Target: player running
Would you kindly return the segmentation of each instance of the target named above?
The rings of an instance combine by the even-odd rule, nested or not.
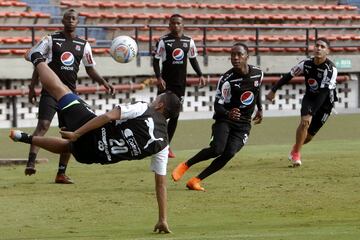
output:
[[[334,102],[337,101],[336,94],[336,86],[337,70],[334,64],[327,57],[329,54],[330,42],[325,38],[319,38],[315,41],[314,52],[314,56],[302,61],[292,68],[290,72],[284,75],[272,88],[266,96],[266,100],[274,101],[276,91],[282,86],[287,83],[295,76],[303,75],[305,79],[305,85],[306,87],[305,94],[302,100],[301,113],[301,119],[296,132],[296,139],[288,158],[292,163],[294,167],[300,166],[302,164],[300,151],[303,145],[311,141],[312,139],[327,120],[334,106]]]
[[[174,181],[179,181],[186,171],[193,165],[211,158],[215,158],[209,166],[198,175],[190,179],[185,186],[191,190],[204,191],[204,188],[199,184],[202,180],[224,167],[232,158],[246,143],[248,139],[251,127],[251,118],[256,106],[257,110],[253,119],[255,124],[261,123],[263,114],[262,113],[261,98],[260,89],[263,77],[263,72],[258,68],[247,63],[249,57],[248,52],[248,48],[245,44],[237,43],[231,48],[231,62],[233,67],[222,76],[219,80],[216,92],[214,107],[215,111],[213,118],[215,122],[212,126],[212,133],[210,146],[201,150],[201,151],[187,161],[181,163],[172,171],[172,177]]]

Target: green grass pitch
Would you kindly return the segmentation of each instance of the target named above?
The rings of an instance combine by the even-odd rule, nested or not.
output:
[[[194,192],[185,189],[186,180],[198,173],[211,162],[204,162],[193,167],[185,174],[184,179],[177,183],[172,182],[169,173],[168,180],[169,224],[173,233],[166,235],[151,233],[157,219],[157,207],[154,195],[154,176],[149,170],[149,161],[124,162],[109,166],[83,165],[71,160],[67,173],[77,182],[73,185],[58,185],[53,183],[58,160],[56,155],[41,150],[38,156],[50,158],[50,163],[37,165],[37,175],[29,177],[24,175],[24,166],[14,166],[0,167],[0,239],[18,240],[23,239],[130,239],[216,240],[232,239],[311,240],[360,240],[360,114],[330,116],[328,122],[310,144],[304,146],[302,153],[303,165],[299,168],[289,168],[287,155],[294,141],[295,131],[300,117],[265,118],[262,124],[253,127],[248,144],[220,171],[202,182],[207,192]],[[169,160],[168,173],[180,162],[190,157],[209,143],[211,120],[180,121],[172,146],[178,158]],[[11,143],[7,136],[8,130],[2,129],[0,133],[1,158],[26,158],[28,151],[28,145]],[[53,128],[48,135],[57,135],[57,129]]]

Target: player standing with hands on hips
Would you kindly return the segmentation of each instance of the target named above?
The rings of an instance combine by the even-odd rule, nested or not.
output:
[[[77,12],[73,9],[67,9],[64,14],[62,20],[64,27],[62,31],[51,34],[45,37],[34,47],[30,51],[30,55],[34,52],[40,52],[47,60],[48,65],[56,74],[65,85],[69,87],[72,92],[76,91],[77,74],[79,70],[80,62],[83,62],[87,73],[91,79],[104,86],[110,94],[114,92],[113,87],[104,80],[97,72],[94,67],[95,63],[90,45],[87,41],[77,37],[75,32],[79,21]],[[35,136],[41,136],[45,135],[49,128],[52,120],[57,110],[57,103],[53,96],[50,95],[47,90],[43,88],[41,94],[39,105],[38,122],[37,126],[33,134]],[[60,155],[58,171],[55,180],[56,183],[61,183],[68,184],[74,182],[65,174],[70,154],[64,153]],[[31,175],[36,173],[35,162],[39,148],[31,144],[27,164],[25,171],[25,175]],[[38,75],[35,69],[32,78],[32,82],[29,87],[29,100],[32,104],[36,100],[34,88],[35,84],[38,80]],[[61,121],[59,121],[59,127],[63,127]]]
[[[301,119],[296,132],[296,140],[289,155],[289,159],[292,163],[294,167],[299,166],[302,164],[300,151],[303,145],[311,141],[312,139],[327,120],[334,106],[334,102],[337,101],[336,94],[336,86],[337,70],[335,66],[327,57],[329,53],[330,45],[329,41],[325,38],[319,38],[315,41],[314,52],[314,56],[302,61],[292,68],[290,72],[284,75],[272,88],[266,96],[267,100],[274,101],[276,91],[282,86],[287,83],[295,76],[303,75],[305,79],[305,83],[306,87],[305,94],[302,100],[301,111]]]
[[[179,164],[172,172],[172,177],[174,181],[179,181],[186,171],[193,165],[211,158],[215,158],[209,166],[198,175],[192,178],[188,181],[186,186],[191,190],[204,191],[204,188],[199,184],[202,180],[224,167],[227,163],[246,143],[248,139],[251,127],[251,118],[256,106],[257,110],[253,120],[255,124],[261,123],[263,116],[261,102],[261,94],[260,89],[263,77],[263,72],[258,68],[247,63],[249,57],[248,52],[248,48],[245,44],[237,43],[231,48],[231,62],[234,67],[221,76],[217,86],[214,106],[215,112],[213,118],[215,122],[212,126],[212,133],[210,146],[203,149],[189,160]]]
[[[199,85],[203,87],[206,83],[196,58],[197,54],[197,50],[193,39],[191,37],[183,35],[184,29],[183,18],[180,14],[175,14],[170,17],[169,27],[170,33],[161,37],[159,41],[157,42],[153,60],[153,67],[157,80],[158,94],[162,93],[168,89],[177,95],[183,104],[186,86],[187,64],[187,58],[189,58],[192,67],[199,77]],[[177,126],[178,117],[169,119],[168,125],[169,143],[172,140]],[[169,157],[174,158],[175,154],[169,149]],[[159,66],[160,58],[162,61],[162,68],[160,71],[160,64]]]

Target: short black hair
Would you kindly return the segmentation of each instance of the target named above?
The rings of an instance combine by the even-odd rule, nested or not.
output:
[[[78,14],[77,10],[76,10],[72,8],[68,9],[64,12],[63,17],[68,14],[73,13],[77,14],[78,16]]]
[[[166,119],[170,118],[174,118],[178,117],[181,107],[181,103],[179,98],[177,95],[170,91],[167,91],[162,94],[161,93],[161,97],[160,101],[164,102],[165,106],[164,112],[163,113]]]
[[[169,19],[171,20],[171,19],[176,17],[184,19],[184,17],[182,15],[178,14],[175,14],[171,15]]]
[[[326,43],[328,48],[330,47],[330,42],[327,38],[323,37],[320,37],[316,39],[315,42],[316,44],[317,41],[321,41]]]
[[[241,46],[246,50],[247,54],[249,53],[249,49],[247,45],[241,42],[238,42],[234,44],[233,47],[237,46]]]

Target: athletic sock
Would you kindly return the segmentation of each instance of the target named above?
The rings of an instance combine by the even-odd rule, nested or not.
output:
[[[35,162],[37,155],[37,153],[29,152],[28,158],[28,162]]]
[[[23,132],[21,132],[21,136],[18,140],[18,141],[29,144],[32,144],[32,140],[33,136]]]
[[[57,171],[58,176],[60,174],[65,174],[67,166],[66,164],[59,163],[58,168],[58,173]]]

